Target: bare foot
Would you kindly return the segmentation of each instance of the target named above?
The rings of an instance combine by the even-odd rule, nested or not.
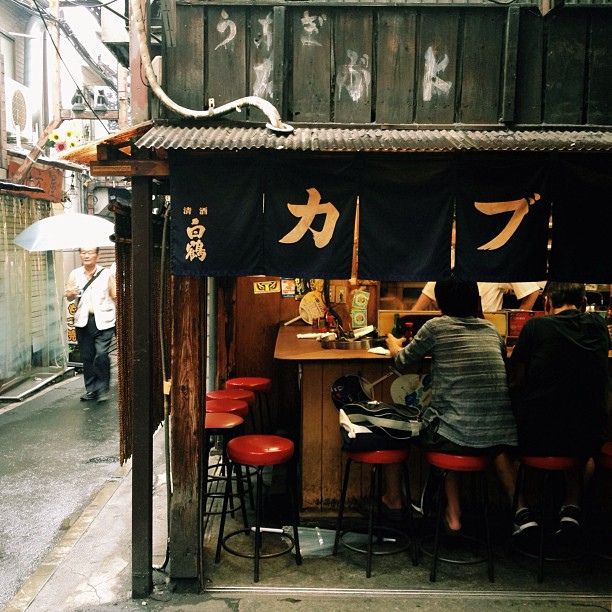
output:
[[[445,522],[449,530],[459,532],[462,526],[459,516],[451,516],[447,508],[445,515]]]

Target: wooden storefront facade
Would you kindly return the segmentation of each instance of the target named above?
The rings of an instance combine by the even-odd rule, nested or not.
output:
[[[432,126],[458,124],[477,126],[520,125],[610,125],[612,115],[606,95],[612,85],[608,53],[612,14],[605,4],[564,5],[542,17],[538,3],[514,2],[508,6],[470,1],[440,6],[425,2],[358,2],[214,3],[177,3],[176,22],[177,46],[165,49],[165,73],[173,77],[167,80],[168,93],[178,103],[191,108],[206,108],[211,97],[218,105],[247,95],[259,95],[273,102],[285,120],[293,123]],[[260,121],[261,117],[251,114],[250,119]]]
[[[523,129],[525,150],[537,151],[528,135],[554,135],[555,130],[575,130],[586,134],[583,152],[611,150],[597,143],[611,131],[612,109],[607,98],[612,87],[612,61],[609,56],[612,11],[606,3],[564,3],[543,15],[537,2],[515,2],[505,6],[489,2],[453,2],[443,5],[423,2],[177,2],[172,46],[163,45],[164,88],[176,103],[195,109],[217,106],[250,94],[270,100],[293,127],[335,128],[338,143],[345,132],[344,152],[359,152],[348,136],[351,128],[416,130],[423,141],[444,129],[489,131]],[[142,134],[99,147],[92,174],[132,176],[131,243],[131,305],[123,316],[129,317],[132,358],[129,367],[133,462],[133,596],[144,596],[151,590],[152,512],[152,422],[164,400],[152,392],[160,375],[151,356],[156,319],[153,307],[154,195],[169,193],[167,150],[174,147],[187,157],[239,151],[248,164],[266,150],[284,148],[282,137],[265,145],[255,145],[240,131],[242,142],[229,137],[212,147],[200,133],[196,143],[185,140],[172,144],[133,146],[129,159],[118,148],[135,143]],[[170,523],[171,578],[198,586],[202,577],[199,473],[206,374],[206,280],[186,277],[171,278],[171,338],[170,353],[173,487]],[[220,355],[226,360],[221,376],[267,374],[253,371],[253,347],[274,345],[269,326],[290,315],[276,298],[270,298],[259,316],[267,321],[263,333],[254,320],[237,317],[234,326],[218,321]],[[223,290],[225,310],[248,308],[248,285],[240,279]],[[245,109],[213,125],[262,128],[262,115],[255,109]],[[177,121],[177,117],[163,109],[156,118]],[[179,123],[201,129],[208,124],[205,120]],[[301,152],[319,150],[314,136]],[[522,151],[518,143],[511,152],[500,145],[500,156]],[[256,362],[270,368],[272,358],[265,356]],[[237,344],[241,351],[231,358]]]

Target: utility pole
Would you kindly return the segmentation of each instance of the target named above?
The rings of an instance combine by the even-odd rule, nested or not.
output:
[[[53,64],[53,76],[51,84],[52,115],[54,120],[59,120],[61,113],[61,85],[60,62],[60,34],[58,22],[59,16],[59,4],[58,0],[49,0],[49,11],[53,19],[48,25],[55,48],[55,60]]]
[[[120,131],[129,127],[128,107],[129,105],[127,89],[128,70],[120,65],[118,72],[118,125]]]
[[[135,125],[143,122],[149,120],[148,85],[144,85],[142,76],[144,73],[140,51],[137,29],[130,22],[129,36],[130,36],[129,47],[130,81],[130,100],[132,124]],[[142,14],[144,19],[145,33],[148,42],[149,31],[148,24],[148,3],[141,0],[132,0],[140,3]],[[132,17],[130,14],[130,21]]]

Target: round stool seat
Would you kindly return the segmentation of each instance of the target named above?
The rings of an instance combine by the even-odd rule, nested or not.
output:
[[[223,430],[236,428],[244,423],[244,419],[240,415],[229,413],[208,413],[205,417],[205,430]]]
[[[238,377],[236,378],[228,379],[225,384],[225,389],[239,389],[262,392],[270,392],[272,385],[272,381],[270,378],[260,377]]]
[[[256,400],[255,395],[252,391],[240,389],[221,389],[219,390],[211,390],[206,393],[206,400],[215,400],[228,399],[245,401],[249,406],[253,406]]]
[[[369,464],[392,464],[401,463],[409,457],[409,449],[399,449],[395,450],[379,450],[369,451],[351,452],[347,453],[347,457],[354,461]]]
[[[556,471],[563,471],[580,466],[582,462],[576,458],[561,456],[525,456],[521,457],[521,463],[527,466],[538,469]]]
[[[206,413],[228,413],[235,414],[243,418],[247,416],[249,409],[248,405],[245,401],[229,399],[221,399],[217,400],[206,400]]]
[[[491,460],[490,456],[486,455],[476,455],[474,456],[449,454],[431,451],[425,453],[425,457],[428,463],[434,466],[444,470],[471,472],[484,471],[488,466]]]
[[[273,435],[246,435],[235,438],[228,443],[227,448],[227,452],[229,457],[233,462],[244,465],[261,466],[281,464],[292,458],[294,451],[294,445],[292,441],[284,437]]]
[[[612,469],[612,440],[604,444],[600,452],[597,463],[602,467],[606,469]]]

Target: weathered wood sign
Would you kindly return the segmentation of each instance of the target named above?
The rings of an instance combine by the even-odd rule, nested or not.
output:
[[[612,109],[605,98],[612,87],[608,40],[612,24],[612,11],[592,8],[559,9],[544,17],[524,6],[501,7],[337,6],[321,4],[256,6],[238,3],[223,5],[177,5],[177,46],[167,48],[167,90],[176,101],[192,108],[206,108],[211,98],[218,105],[252,94],[282,105],[281,114],[292,122],[362,124],[495,125],[501,123],[599,124],[612,122]],[[260,112],[232,113],[234,119],[263,121]]]

